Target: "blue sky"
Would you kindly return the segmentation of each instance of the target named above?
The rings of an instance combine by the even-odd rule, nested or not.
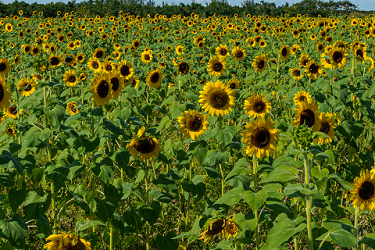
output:
[[[375,0],[353,0],[351,2],[357,5],[359,10],[364,10],[368,11],[371,10],[375,10]],[[179,4],[181,2],[188,4],[192,2],[192,0],[154,0],[157,5],[161,5],[162,2]],[[287,2],[290,4],[300,2],[300,0],[271,0],[269,1],[265,0],[265,2],[274,2],[277,6],[285,4]],[[35,2],[43,4],[51,2],[52,1],[50,0],[41,0],[37,1],[33,0],[24,0],[26,2],[31,3]],[[234,5],[241,6],[242,1],[234,0],[228,0],[228,4]],[[206,2],[210,3],[210,0],[195,0],[195,2],[200,3],[205,6]],[[6,3],[10,3],[14,1],[15,0],[0,0],[1,2]],[[66,2],[69,0],[54,0],[52,2]],[[260,0],[255,0],[255,2],[260,2]],[[75,1],[79,2],[82,0],[77,0]]]

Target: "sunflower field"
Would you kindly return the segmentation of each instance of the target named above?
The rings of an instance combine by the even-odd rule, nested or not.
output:
[[[189,16],[175,15],[169,18],[164,15],[142,17],[121,12],[115,16],[84,16],[57,11],[57,18],[43,18],[43,13],[26,18],[21,10],[17,15],[0,19],[0,132],[0,249],[88,250],[93,249],[164,249],[168,250],[199,249],[322,249],[375,249],[375,183],[374,156],[375,102],[374,57],[375,18],[370,15],[362,18],[351,17],[265,16],[218,16],[202,17],[193,13]]]

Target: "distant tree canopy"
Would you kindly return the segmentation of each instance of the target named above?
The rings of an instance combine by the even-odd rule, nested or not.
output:
[[[108,14],[113,15],[117,15],[121,11],[144,17],[157,14],[165,15],[169,17],[180,14],[183,16],[189,16],[192,12],[202,17],[215,15],[227,15],[232,16],[236,13],[239,17],[247,14],[256,15],[283,16],[287,14],[290,16],[295,16],[299,14],[307,14],[310,16],[319,16],[326,17],[334,15],[345,15],[358,8],[357,6],[349,1],[333,1],[325,2],[318,0],[304,0],[293,5],[285,4],[277,7],[275,3],[261,1],[255,4],[254,0],[246,0],[239,6],[230,6],[226,0],[213,0],[204,6],[194,1],[190,4],[168,4],[163,2],[161,6],[155,4],[154,0],[91,0],[79,2],[73,0],[66,3],[60,2],[44,4],[33,3],[29,4],[23,1],[20,2],[16,0],[13,3],[5,4],[0,1],[0,17],[14,15],[18,15],[19,11],[23,10],[23,16],[29,17],[33,15],[33,12],[43,12],[43,17],[57,17],[57,11],[61,11],[62,14],[67,13],[74,12],[81,15],[91,15],[93,14],[103,16]]]

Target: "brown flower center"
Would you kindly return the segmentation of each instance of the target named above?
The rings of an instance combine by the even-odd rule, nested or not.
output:
[[[359,195],[363,200],[367,200],[373,197],[374,193],[374,186],[371,182],[367,181],[363,183],[362,184],[359,190]]]
[[[357,57],[359,57],[361,60],[363,57],[363,51],[361,49],[357,49],[356,53]]]
[[[23,87],[27,86],[27,88],[23,91],[27,92],[31,90],[32,88],[31,84],[30,83],[26,83]]]
[[[65,58],[65,62],[67,63],[71,63],[73,60],[73,58],[69,56]]]
[[[7,66],[5,62],[1,62],[0,65],[0,72],[2,72],[6,70],[7,68]]]
[[[208,229],[205,234],[208,235],[214,235],[218,234],[225,228],[226,220],[224,219],[220,219],[211,223]]]
[[[151,138],[145,137],[147,138],[142,139],[138,139],[134,147],[138,152],[145,154],[151,153],[155,150],[156,146],[154,142]]]
[[[340,63],[343,59],[343,54],[339,51],[335,51],[333,54],[333,59],[336,63]]]
[[[330,132],[330,127],[328,122],[324,121],[321,122],[320,132],[322,132],[326,134],[328,134],[329,130]]]
[[[155,72],[151,75],[150,80],[152,83],[157,83],[159,80],[160,76],[158,72]]]
[[[224,108],[228,103],[229,101],[229,97],[226,91],[221,89],[215,89],[211,91],[208,97],[209,103],[213,108],[218,109]]]
[[[242,58],[244,54],[242,51],[238,51],[236,54],[237,59],[238,58]]]
[[[39,53],[39,49],[37,48],[35,48],[32,50],[34,54],[35,54]]]
[[[302,111],[300,117],[300,125],[306,124],[308,127],[312,127],[314,125],[315,121],[315,116],[313,111],[309,109]]]
[[[194,132],[199,131],[202,125],[202,121],[200,117],[194,116],[190,117],[186,122],[186,126],[188,129],[189,130]]]
[[[264,60],[260,60],[262,61],[259,61],[257,66],[258,66],[259,69],[263,69],[265,65],[265,61]]]
[[[68,81],[73,83],[74,82],[76,81],[76,76],[72,75],[70,75],[68,79]]]
[[[103,51],[100,50],[96,52],[95,56],[98,58],[102,58],[103,54],[104,56]]]
[[[17,115],[17,107],[18,106],[14,105],[10,107],[9,106],[8,112],[13,115]]]
[[[130,74],[130,71],[128,66],[124,65],[120,68],[120,70],[121,74],[126,77],[127,76]]]
[[[319,67],[319,66],[314,63],[310,65],[309,70],[312,74],[314,74],[318,73]]]
[[[236,85],[233,81],[232,83],[229,84],[231,85],[229,85],[231,89],[236,89]]]
[[[254,102],[252,106],[252,110],[256,112],[257,113],[258,113],[262,112],[265,108],[266,107],[265,103],[261,100],[258,100]]]
[[[113,91],[117,91],[119,87],[120,83],[119,79],[116,77],[115,77],[111,79],[112,87],[112,89]]]
[[[106,80],[102,80],[98,85],[97,90],[97,94],[98,92],[99,97],[103,98],[107,97],[110,89],[109,90],[109,85],[107,81]]]
[[[318,48],[319,52],[320,51],[323,49],[323,45],[319,45]]]
[[[150,60],[150,55],[149,54],[145,54],[144,57],[145,60],[148,61]]]
[[[269,144],[271,137],[271,135],[268,129],[261,127],[262,128],[257,128],[253,133],[251,137],[252,144],[257,147],[259,148],[263,148],[267,146]]]
[[[283,57],[287,56],[288,52],[286,48],[283,48],[281,52],[281,53]]]
[[[300,70],[294,70],[293,73],[294,76],[299,77],[300,75]]]
[[[178,68],[181,73],[184,74],[188,73],[189,69],[189,65],[187,63],[183,62],[181,63],[180,63]]]
[[[227,50],[224,48],[223,47],[220,51],[220,53],[223,57],[224,56],[227,54]]]
[[[213,70],[217,72],[221,71],[221,70],[223,67],[222,63],[220,62],[215,62],[212,67]]]
[[[305,66],[307,65],[310,60],[307,58],[302,60],[302,65]]]
[[[3,87],[0,83],[0,103],[3,99],[5,94],[4,91]]]
[[[105,66],[105,70],[108,71],[112,71],[112,65],[110,64],[108,64]]]
[[[80,55],[77,57],[78,61],[82,61],[83,60],[83,56]]]

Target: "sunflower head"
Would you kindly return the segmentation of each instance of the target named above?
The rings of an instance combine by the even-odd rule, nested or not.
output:
[[[190,68],[189,69],[189,64],[186,62],[180,62],[178,65],[178,71],[182,74],[186,74],[188,73]]]
[[[195,140],[200,136],[205,133],[206,130],[209,123],[208,119],[208,115],[203,115],[201,111],[201,113],[199,113],[195,110],[190,110],[182,113],[182,116],[178,117],[178,121],[180,124],[180,128],[185,138],[190,138],[193,140]]]
[[[250,117],[258,118],[259,117],[263,117],[268,113],[271,108],[270,102],[266,100],[264,95],[262,94],[255,94],[248,98],[246,99],[244,105],[244,109],[246,114]]]
[[[104,58],[106,54],[105,50],[101,48],[97,48],[93,53],[93,57],[99,60],[103,59]]]
[[[74,70],[69,70],[65,72],[63,76],[63,80],[66,86],[70,87],[74,87],[78,84],[79,80],[79,79],[76,75],[76,71]]]
[[[222,45],[222,44],[220,45],[215,49],[216,55],[224,57],[226,57],[230,54],[229,53],[228,49],[226,45]]]
[[[234,104],[235,97],[234,97],[232,89],[229,86],[218,80],[215,83],[211,82],[207,82],[203,88],[203,91],[200,91],[200,98],[199,102],[203,107],[210,115],[219,116],[227,114],[231,111]]]
[[[366,170],[362,172],[361,171],[360,177],[356,177],[354,180],[354,186],[352,190],[350,191],[351,195],[351,199],[353,204],[355,208],[359,206],[361,211],[366,210],[371,210],[375,209],[375,177],[373,171],[369,172],[370,171]]]
[[[4,75],[9,73],[10,72],[11,64],[10,66],[10,61],[8,59],[4,58],[0,58],[0,74],[3,74]]]
[[[296,112],[295,119],[294,117],[293,125],[297,127],[300,126],[304,124],[315,132],[318,132],[320,128],[320,121],[318,107],[314,99],[309,102],[307,101],[301,102],[296,106],[298,107],[294,109]]]
[[[310,79],[314,79],[316,80],[321,73],[322,75],[322,66],[318,64],[313,60],[312,60],[305,66],[307,74]]]
[[[36,90],[37,81],[33,78],[28,78],[22,78],[18,83],[18,91],[21,91],[21,94],[26,97],[32,95]]]
[[[334,119],[334,115],[329,113],[323,112],[320,114],[319,120],[320,118],[320,125],[319,132],[320,132],[324,133],[330,137],[331,138],[318,138],[317,142],[322,145],[325,143],[330,143],[334,137],[335,135],[335,131],[334,129],[336,128]]]
[[[260,55],[256,56],[256,57],[253,61],[252,65],[254,70],[255,70],[260,73],[262,73],[266,68],[268,64],[267,63],[267,58],[264,54]]]
[[[215,235],[222,234],[224,231],[227,221],[225,218],[219,218],[221,219],[217,219],[211,222],[208,223],[210,223],[208,226],[207,230],[201,233],[200,236],[199,240],[204,240],[204,242],[207,242],[214,238]]]
[[[124,79],[121,74],[118,70],[114,70],[110,73],[109,77],[112,84],[112,90],[113,90],[112,94],[114,99],[117,99],[121,93],[124,86]]]
[[[6,109],[10,106],[10,102],[9,100],[11,97],[11,95],[7,89],[7,85],[5,83],[5,79],[1,74],[0,77],[0,110]]]
[[[134,72],[134,69],[131,63],[125,60],[123,60],[118,64],[117,68],[120,72],[122,76],[123,76],[125,81],[129,80],[133,76]]]
[[[226,69],[226,62],[224,57],[214,56],[209,60],[207,68],[209,74],[213,76],[219,77],[223,74]]]
[[[288,45],[283,45],[280,50],[279,52],[280,58],[281,56],[284,61],[288,60],[288,59],[290,55],[290,49]]]
[[[98,105],[102,106],[106,103],[109,103],[109,101],[112,95],[112,84],[110,78],[108,74],[103,72],[98,74],[92,80],[91,84],[90,91],[93,95],[94,102]]]
[[[160,83],[161,83],[163,78],[163,74],[160,69],[155,69],[157,70],[150,71],[148,74],[146,81],[147,85],[148,85],[153,88],[155,88],[159,87]]]
[[[151,160],[153,157],[158,158],[160,151],[161,153],[161,148],[156,138],[153,138],[149,136],[145,136],[147,137],[138,138],[130,140],[132,141],[125,147],[129,150],[135,160],[139,155],[139,160],[142,161],[149,159]]]
[[[62,249],[73,249],[88,250],[92,250],[91,245],[91,243],[73,234],[67,234],[63,232],[60,232],[60,234],[53,234],[46,238],[46,241],[50,241],[43,246],[43,249],[49,250]]]
[[[71,116],[76,114],[79,113],[80,110],[77,108],[77,104],[73,101],[72,102],[68,102],[67,104],[66,111],[68,114],[69,115]]]
[[[334,47],[331,52],[330,57],[330,61],[332,64],[334,69],[335,68],[340,69],[344,67],[346,63],[348,55],[345,51],[345,49],[341,48],[336,48]]]
[[[244,50],[239,47],[235,47],[232,51],[232,54],[234,58],[238,61],[242,61],[246,56],[246,54],[245,50]]]

